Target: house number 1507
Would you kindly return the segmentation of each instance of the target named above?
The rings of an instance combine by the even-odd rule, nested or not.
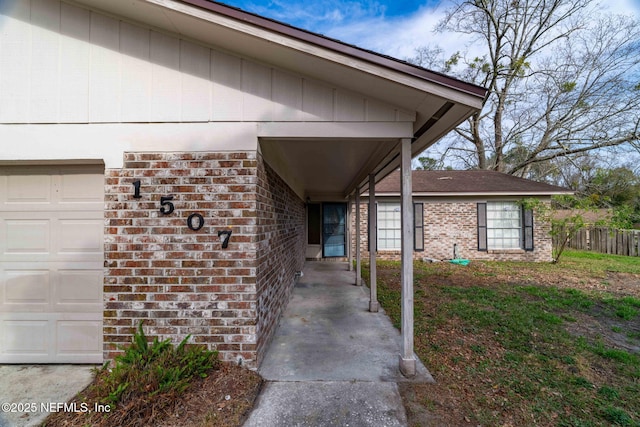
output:
[[[195,231],[202,229],[205,224],[205,221],[203,215],[199,213],[191,213],[187,219],[187,226],[190,230]],[[164,215],[170,215],[176,210],[173,201],[174,196],[169,195],[160,197],[160,205],[159,212]],[[218,230],[218,237],[222,237],[222,248],[225,249],[228,247],[229,241],[232,234],[232,230]],[[141,180],[137,180],[132,183],[134,190],[134,198],[138,199],[142,197],[141,192]]]

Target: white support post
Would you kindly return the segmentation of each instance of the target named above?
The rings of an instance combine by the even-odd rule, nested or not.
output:
[[[356,261],[356,285],[360,286],[362,285],[361,270],[361,254],[360,231],[360,196],[359,189],[356,189],[355,198],[355,223],[356,221],[355,230],[355,235],[356,243],[355,241]]]
[[[350,197],[347,206],[347,212],[345,220],[346,237],[346,241],[345,243],[348,256],[348,271],[353,271],[353,264],[352,241],[351,223],[352,215],[352,211],[353,203]]]
[[[370,299],[369,312],[379,312],[379,304],[377,300],[377,288],[376,265],[377,224],[377,213],[375,201],[375,174],[369,174],[369,207],[368,211],[369,233],[370,283]]]
[[[400,370],[405,377],[413,377],[416,373],[416,359],[414,353],[414,320],[413,313],[414,309],[413,284],[413,251],[414,233],[412,217],[413,213],[412,200],[411,143],[411,139],[401,139],[401,146],[401,258],[402,262],[401,279],[401,296],[402,300],[401,307],[402,329],[402,350],[400,356]]]

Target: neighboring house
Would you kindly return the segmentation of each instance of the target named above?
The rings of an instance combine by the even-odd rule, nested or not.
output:
[[[578,215],[583,220],[585,225],[592,226],[598,223],[605,223],[611,220],[613,213],[613,209],[595,209],[591,210],[585,209],[564,209],[560,210],[556,210],[553,214],[553,219],[561,221]]]
[[[413,171],[414,237],[414,259],[442,260],[454,258],[454,254],[461,258],[472,259],[497,260],[550,261],[552,247],[549,223],[544,222],[530,211],[524,210],[519,202],[526,198],[535,198],[548,203],[552,195],[571,194],[570,190],[493,171],[478,170],[460,171],[421,171]],[[377,223],[377,256],[382,259],[399,259],[401,239],[400,228],[400,173],[395,171],[376,185]],[[368,212],[368,196],[361,200],[361,218],[360,235],[362,247],[368,250],[368,237],[366,220]],[[352,222],[352,233],[355,233],[355,222]]]
[[[219,351],[222,359],[258,367],[308,253],[319,248],[321,258],[345,255],[350,250],[344,235],[348,199],[400,166],[400,160],[415,156],[482,107],[486,89],[227,6],[203,0],[7,0],[0,4],[0,363],[100,363],[117,355],[119,345],[130,341],[137,324],[143,320],[147,336],[178,341],[190,334],[193,342]],[[306,209],[312,203],[327,203],[324,210]]]

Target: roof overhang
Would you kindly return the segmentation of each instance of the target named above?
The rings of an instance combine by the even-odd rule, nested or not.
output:
[[[401,137],[412,138],[412,155],[419,154],[482,107],[487,91],[483,88],[419,67],[228,6],[204,0],[65,0],[135,23],[141,23],[161,31],[177,34],[186,39],[289,70],[340,87],[370,96],[381,101],[415,113],[415,120]],[[371,143],[367,150],[345,149],[358,158],[351,161],[369,169],[345,171],[342,180],[334,183],[334,189],[345,196],[357,189],[361,192],[366,186],[368,174],[375,173],[377,182],[399,166],[399,156],[387,137],[375,139],[367,137]],[[286,136],[273,134],[259,137],[270,145],[281,144],[275,150],[282,152],[285,145],[294,150],[304,146],[292,147],[291,140],[310,141],[316,136],[290,134]],[[333,152],[338,157],[348,153]],[[305,189],[306,194],[316,190]],[[300,181],[310,181],[304,177]]]
[[[416,192],[412,193],[413,197],[480,197],[516,197],[520,198],[525,197],[549,197],[557,195],[572,195],[575,193],[571,191],[559,191],[557,192]],[[384,192],[386,193],[376,193],[375,197],[399,197],[402,195],[399,192],[395,193]],[[363,195],[367,198],[368,192]]]

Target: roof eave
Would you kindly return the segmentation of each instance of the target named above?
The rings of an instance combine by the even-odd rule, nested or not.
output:
[[[411,195],[414,197],[485,197],[489,196],[506,197],[550,197],[556,195],[571,195],[575,193],[571,191],[537,192],[533,191],[531,192],[415,192]],[[375,197],[399,197],[401,196],[400,192],[376,192]],[[363,193],[363,197],[368,197],[369,193]]]
[[[463,92],[483,100],[489,92],[485,88],[433,71],[426,69],[392,57],[371,51],[334,39],[245,11],[228,5],[207,0],[178,0],[181,2],[217,13],[224,16],[237,20],[321,47],[328,49],[415,77]]]

